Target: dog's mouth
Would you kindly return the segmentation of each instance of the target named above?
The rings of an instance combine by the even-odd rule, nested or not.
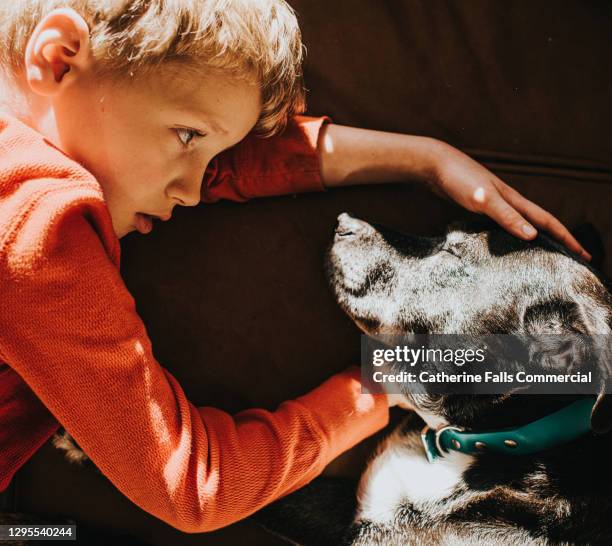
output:
[[[344,296],[348,296],[359,297],[365,294],[367,288],[366,283],[366,276],[360,265],[360,261],[354,256],[345,256],[344,249],[338,247],[337,242],[333,242],[329,247],[326,255],[325,264],[325,270],[328,283],[339,304],[344,307],[342,303]]]

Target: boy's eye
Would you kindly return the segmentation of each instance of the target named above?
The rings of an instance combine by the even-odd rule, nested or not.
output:
[[[193,129],[177,128],[175,130],[179,139],[184,146],[188,146],[196,137],[203,137],[203,134]]]

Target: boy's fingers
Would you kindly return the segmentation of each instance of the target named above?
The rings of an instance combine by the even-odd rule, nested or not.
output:
[[[522,195],[511,188],[507,187],[508,191],[503,191],[507,188],[500,188],[502,194],[505,193],[508,200],[512,205],[535,225],[551,234],[556,239],[567,247],[567,248],[590,262],[591,256],[574,237],[564,225],[554,216],[536,204],[522,196]]]
[[[537,225],[539,225],[570,250],[590,262],[592,257],[580,243],[575,238],[563,224],[551,214],[541,209],[536,216],[526,212],[526,215]],[[539,208],[536,204],[530,203],[534,207]]]
[[[490,197],[486,207],[481,211],[487,215],[512,234],[522,239],[531,239],[537,235],[536,229],[512,206],[504,199],[500,193],[494,192]]]

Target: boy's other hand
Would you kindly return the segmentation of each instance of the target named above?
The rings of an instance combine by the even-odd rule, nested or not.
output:
[[[441,154],[435,168],[431,185],[434,192],[447,196],[470,211],[487,215],[509,232],[523,240],[532,240],[537,234],[536,227],[546,231],[570,250],[590,262],[591,256],[571,234],[560,221],[551,214],[523,196],[517,191],[509,186],[487,169],[456,148],[441,142]]]

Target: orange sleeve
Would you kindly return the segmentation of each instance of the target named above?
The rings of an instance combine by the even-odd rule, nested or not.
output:
[[[389,417],[385,397],[361,394],[357,370],[337,374],[311,392],[295,400],[285,402],[274,412],[255,409],[231,415],[210,407],[195,407],[186,397],[180,385],[154,358],[150,341],[130,295],[88,217],[78,207],[60,214],[34,251],[16,236],[0,249],[0,302],[0,356],[19,374],[113,484],[139,507],[185,532],[204,532],[232,523],[313,479],[332,458],[385,425]],[[21,233],[36,233],[35,216],[23,218]]]
[[[321,178],[317,144],[322,126],[329,121],[328,117],[316,117],[296,116],[291,118],[284,132],[269,138],[260,138],[254,135],[249,135],[238,144],[222,153],[212,160],[206,171],[202,186],[202,201],[208,203],[215,202],[221,199],[244,201],[254,197],[261,197],[313,191],[321,191],[325,189]]]

